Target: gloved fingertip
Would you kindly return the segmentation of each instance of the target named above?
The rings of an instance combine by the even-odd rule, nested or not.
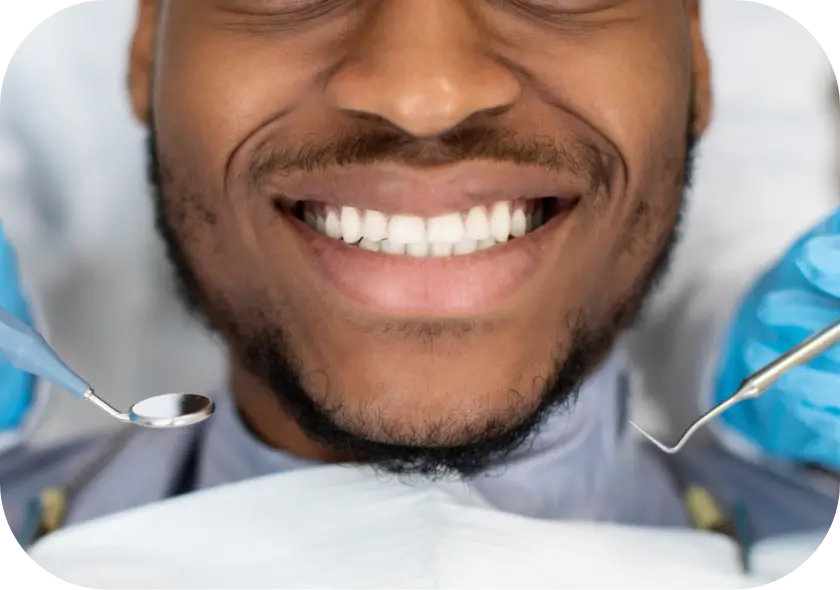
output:
[[[825,231],[833,233],[840,233],[840,207],[838,207],[832,214],[827,217],[825,221],[821,226]]]
[[[19,428],[30,409],[34,398],[34,378],[30,375],[19,371],[6,364],[1,364],[0,369],[0,431],[7,431]]]
[[[777,359],[785,350],[779,350],[775,347],[765,342],[753,340],[744,344],[742,350],[742,356],[745,366],[749,374],[744,376],[744,378],[766,366]]]
[[[789,329],[798,333],[804,330],[811,332],[816,331],[835,321],[840,315],[840,308],[834,299],[823,294],[798,288],[796,289],[781,289],[767,293],[755,306],[755,317],[761,325],[775,331]]]
[[[817,236],[804,244],[795,261],[796,266],[805,278],[818,289],[823,292],[835,297],[840,297],[840,235]]]

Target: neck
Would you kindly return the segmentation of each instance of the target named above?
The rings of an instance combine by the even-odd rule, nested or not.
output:
[[[263,383],[247,372],[237,360],[232,361],[231,387],[236,405],[244,423],[254,436],[269,446],[305,460],[324,463],[337,463],[343,460],[338,453],[329,447],[309,438],[292,417],[287,414],[273,392]]]

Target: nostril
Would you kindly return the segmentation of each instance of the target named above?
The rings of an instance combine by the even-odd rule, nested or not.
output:
[[[490,108],[489,108],[479,113],[491,118],[499,117],[507,113],[512,109],[512,105],[502,105]]]

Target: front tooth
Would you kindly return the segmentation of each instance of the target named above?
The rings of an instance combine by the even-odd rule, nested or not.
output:
[[[388,238],[392,243],[405,245],[414,244],[419,244],[426,245],[426,234],[425,221],[420,217],[404,215],[392,215],[389,221],[388,232]]]
[[[489,220],[490,236],[498,242],[506,242],[511,233],[511,219],[509,202],[500,202],[493,205]]]
[[[434,242],[430,246],[430,252],[432,256],[437,257],[447,257],[451,255],[453,251],[454,244],[450,243]]]
[[[528,225],[527,219],[524,210],[521,208],[515,209],[511,218],[511,224],[510,235],[514,237],[520,237],[526,234],[528,229],[527,225]]]
[[[381,253],[400,255],[405,254],[406,248],[404,244],[396,244],[392,242],[388,239],[386,239],[379,242]]]
[[[428,221],[427,240],[432,243],[454,244],[460,242],[464,236],[464,224],[460,213],[453,213],[432,218]]]
[[[424,257],[428,256],[430,250],[430,246],[428,242],[424,241],[417,242],[413,242],[406,245],[406,254],[413,257]]]
[[[496,241],[490,237],[489,239],[483,240],[478,241],[478,250],[485,250],[492,247],[496,245]]]
[[[487,215],[485,210],[482,206],[472,207],[468,213],[465,222],[465,232],[467,237],[478,241],[490,238],[490,233]]]
[[[326,234],[326,218],[322,215],[318,215],[316,218],[316,224],[315,226],[317,231],[323,234]]]
[[[335,207],[326,207],[325,232],[330,238],[339,239],[342,237],[342,227],[339,212]]]
[[[356,244],[362,237],[362,230],[361,217],[358,210],[354,207],[343,206],[341,210],[340,218],[342,237],[345,242],[349,244]]]
[[[373,210],[367,210],[364,216],[362,232],[365,238],[373,242],[379,242],[388,238],[388,220],[384,213]]]
[[[374,252],[380,252],[380,242],[376,242],[366,239],[368,238],[362,238],[358,245],[361,249]]]
[[[465,238],[457,244],[455,244],[453,250],[453,254],[458,255],[464,255],[474,253],[478,247],[478,244],[476,240],[469,238]]]

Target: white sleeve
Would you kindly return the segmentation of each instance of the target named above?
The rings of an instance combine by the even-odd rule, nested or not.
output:
[[[663,413],[661,423],[646,422],[644,413],[636,418],[665,437],[675,437],[712,404],[713,378],[721,351],[722,339],[743,296],[758,277],[784,253],[790,244],[840,205],[836,180],[836,98],[830,94],[832,69],[819,45],[806,30],[784,14],[759,4],[718,2],[706,5],[706,31],[713,68],[713,86],[716,100],[712,127],[699,147],[694,189],[690,192],[681,240],[669,276],[648,306],[640,325],[628,338],[629,353],[640,371],[638,381],[650,404]],[[765,70],[754,66],[772,62],[775,67]],[[773,42],[784,37],[784,45]]]

